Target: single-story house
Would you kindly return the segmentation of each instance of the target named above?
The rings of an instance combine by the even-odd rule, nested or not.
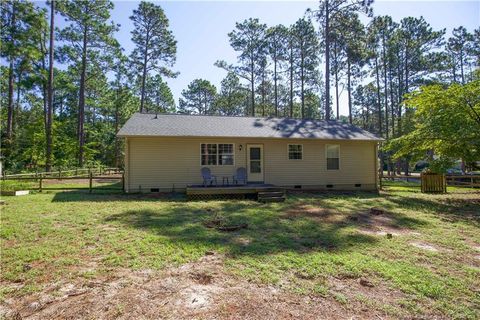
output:
[[[378,144],[381,139],[370,133],[355,126],[335,121],[308,120],[304,119],[192,115],[135,113],[118,132],[118,136],[125,138],[125,192],[185,190],[189,185],[201,185],[203,181],[201,171],[204,166],[210,168],[212,174],[217,176],[219,184],[223,184],[225,179],[235,174],[237,168],[244,167],[247,172],[248,183],[263,183],[280,187],[308,189],[369,190],[377,190],[378,164]]]

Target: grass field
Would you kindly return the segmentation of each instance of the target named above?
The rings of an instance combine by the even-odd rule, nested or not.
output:
[[[414,185],[391,183],[380,194],[364,193],[290,194],[284,204],[262,204],[252,201],[221,201],[187,202],[181,194],[157,195],[127,195],[99,190],[92,194],[82,191],[36,193],[21,197],[4,197],[7,203],[1,207],[1,302],[3,315],[69,316],[113,318],[128,317],[137,312],[152,318],[175,311],[186,317],[222,317],[236,310],[240,316],[272,316],[271,310],[278,310],[279,318],[288,318],[288,311],[301,316],[301,308],[327,316],[321,305],[336,311],[334,315],[392,318],[420,316],[427,317],[474,319],[480,316],[480,192],[474,190],[450,188],[446,195],[422,195]],[[247,228],[229,233],[205,226],[214,219],[225,225],[249,224]],[[148,301],[159,308],[138,311],[128,301]],[[170,296],[184,297],[186,291],[195,297],[181,304],[168,300]],[[179,279],[175,286],[167,287],[170,280],[155,284],[154,279]],[[257,301],[252,295],[263,295],[264,302]],[[381,209],[376,215],[370,212],[371,208]],[[248,302],[255,303],[256,309],[249,309]],[[115,282],[129,278],[121,285]]]

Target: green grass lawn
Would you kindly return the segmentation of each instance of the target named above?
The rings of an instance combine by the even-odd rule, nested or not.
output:
[[[337,193],[310,194],[300,193],[289,195],[285,203],[263,204],[252,201],[211,201],[187,202],[180,193],[162,196],[146,195],[128,195],[97,189],[93,194],[83,191],[48,192],[19,197],[3,197],[8,203],[1,208],[2,290],[0,299],[20,298],[33,292],[41,291],[44,285],[63,279],[79,277],[92,278],[116,268],[161,270],[197,260],[212,251],[222,255],[227,273],[255,283],[274,286],[301,295],[317,295],[347,305],[354,300],[394,317],[430,316],[473,319],[480,317],[480,193],[468,189],[450,188],[447,195],[427,195],[419,193],[416,186],[390,183],[380,194],[364,193],[341,194]],[[249,227],[233,232],[227,232],[205,227],[205,221],[220,219],[227,225],[247,223]],[[342,289],[341,283],[353,283],[365,278],[373,287],[369,291]],[[85,265],[94,260],[98,265],[94,270],[71,272],[74,266]],[[376,296],[391,294],[390,303],[380,303]],[[373,215],[369,212],[372,207],[383,209],[383,214]]]

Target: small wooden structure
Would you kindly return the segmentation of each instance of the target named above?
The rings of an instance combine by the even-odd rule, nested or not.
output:
[[[421,174],[421,192],[424,193],[446,193],[446,179],[444,174],[439,174],[431,172],[424,172],[422,173]]]

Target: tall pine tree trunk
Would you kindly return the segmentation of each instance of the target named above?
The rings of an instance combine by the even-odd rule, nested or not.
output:
[[[378,126],[378,130],[380,137],[382,134],[382,111],[381,104],[380,85],[380,81],[378,62],[378,58],[376,54],[375,55],[375,68],[377,91],[377,98]]]
[[[388,81],[387,76],[387,63],[385,46],[386,46],[385,34],[383,33],[382,53],[383,67],[384,89],[384,97],[385,119],[385,129],[387,141],[389,138],[389,117],[388,98],[388,89],[387,85]]]
[[[265,68],[263,68],[262,73],[262,88],[261,92],[262,96],[262,117],[265,117],[265,113],[266,95],[266,91],[265,84],[266,86],[265,75]]]
[[[78,128],[78,140],[79,144],[78,159],[78,163],[79,167],[83,167],[84,163],[84,152],[85,136],[84,131],[85,109],[85,97],[86,75],[87,53],[87,29],[85,28],[83,35],[83,45],[82,52],[81,69],[80,82],[79,93]]]
[[[390,96],[391,116],[391,121],[392,137],[395,137],[395,106],[393,82],[393,78],[392,73],[393,73],[391,65],[389,65],[389,72],[388,74],[389,78]]]
[[[452,63],[452,70],[453,78],[453,82],[457,82],[456,73],[456,63],[454,54],[451,55]]]
[[[326,93],[325,99],[326,103],[325,108],[325,119],[330,121],[330,14],[329,1],[327,0],[325,2],[325,19],[326,17],[325,24],[325,87]]]
[[[275,55],[274,60],[274,86],[275,104],[275,117],[278,117],[278,96],[277,79],[277,60]]]
[[[294,78],[293,67],[294,69],[293,62],[294,64],[293,57],[293,44],[291,44],[290,49],[290,110],[289,114],[290,118],[293,118],[293,86]]]
[[[53,114],[53,85],[54,75],[53,71],[54,61],[54,25],[55,5],[55,1],[53,0],[49,3],[51,3],[50,14],[51,12],[50,23],[50,28],[49,51],[49,71],[47,99],[47,111],[46,134],[46,156],[45,169],[47,172],[51,171],[52,161],[52,136]]]
[[[464,50],[460,49],[460,68],[461,74],[462,84],[465,84],[464,67],[464,64],[463,51]]]
[[[353,123],[352,116],[352,108],[351,89],[351,66],[350,59],[351,58],[347,57],[347,87],[348,99],[349,117],[349,123],[351,124]]]
[[[255,116],[255,90],[254,85],[255,87],[254,80],[255,80],[254,75],[254,62],[252,59],[251,64],[251,75],[250,79],[251,85],[251,116]]]
[[[7,141],[8,145],[10,145],[12,141],[13,131],[13,123],[14,103],[13,99],[14,91],[14,75],[13,60],[11,60],[9,64],[9,69],[8,92],[8,96],[7,119],[7,129],[6,133],[7,137]]]
[[[15,105],[14,111],[13,122],[13,130],[15,133],[18,129],[19,122],[18,120],[20,113],[21,90],[21,85],[23,69],[20,69],[16,72],[18,72],[17,85],[17,89]]]
[[[7,155],[9,155],[11,150],[10,149],[12,143],[13,131],[14,103],[13,99],[14,91],[14,57],[13,52],[8,59],[10,59],[9,63],[8,94],[7,119],[7,127],[6,133],[7,139],[6,144],[8,151]],[[15,34],[16,16],[16,7],[13,1],[11,5],[12,7],[12,16],[10,21],[12,29],[12,33]]]
[[[115,132],[118,132],[119,128],[119,93],[120,89],[118,88],[117,87],[116,92],[115,110],[114,119],[114,124]],[[119,139],[115,134],[115,153],[114,166],[117,168],[121,167],[120,166],[120,143]]]
[[[305,104],[304,85],[304,56],[302,51],[301,59],[301,118],[304,119],[305,117]],[[301,49],[302,50],[303,52],[303,49]]]
[[[144,111],[145,92],[145,86],[147,74],[147,57],[148,51],[146,48],[144,56],[144,61],[142,71],[142,76],[141,93],[141,97],[140,112],[143,113]]]
[[[339,88],[338,69],[338,60],[337,45],[337,41],[335,41],[334,46],[334,51],[335,71],[335,85],[336,105],[336,119],[339,120]]]
[[[402,99],[403,93],[402,88],[403,84],[402,73],[401,60],[400,53],[401,52],[397,51],[398,63],[397,69],[398,77],[398,87],[397,108],[397,136],[400,136],[402,133],[402,121],[401,117],[402,113]]]

